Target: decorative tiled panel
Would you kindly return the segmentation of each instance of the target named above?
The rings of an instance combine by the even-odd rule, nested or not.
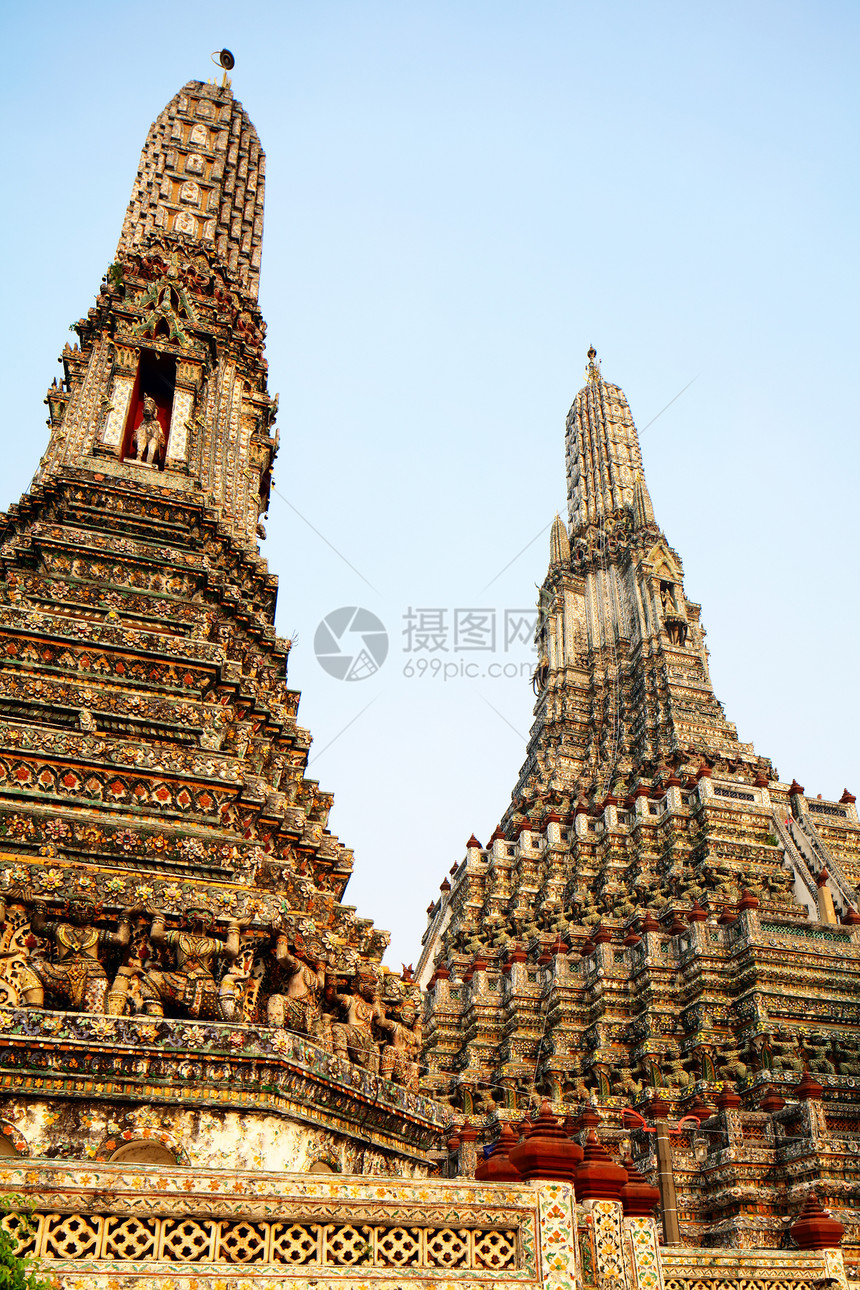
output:
[[[625,1219],[623,1224],[631,1252],[633,1269],[633,1282],[636,1290],[664,1290],[660,1258],[654,1221],[645,1217]]]
[[[134,382],[134,377],[117,377],[114,382],[110,409],[106,422],[102,441],[106,446],[119,447],[125,423]]]
[[[584,1202],[584,1208],[590,1210],[593,1223],[593,1234],[596,1271],[596,1283],[600,1290],[631,1290],[625,1255],[622,1227],[622,1213],[620,1204],[612,1201],[597,1200]]]
[[[174,399],[167,450],[169,461],[184,461],[186,454],[189,420],[193,411],[194,397],[190,391],[182,390],[177,390]]]
[[[20,1237],[20,1248],[60,1278],[61,1289],[149,1290],[152,1286],[195,1286],[199,1290],[244,1290],[253,1286],[383,1286],[391,1288],[421,1285],[469,1290],[504,1284],[537,1290],[575,1290],[577,1257],[572,1188],[564,1184],[500,1186],[456,1181],[431,1182],[382,1177],[289,1175],[257,1172],[108,1165],[87,1169],[74,1163],[38,1164],[28,1167],[11,1166],[0,1173],[3,1189],[23,1195],[34,1216],[28,1231],[12,1216],[3,1222]]]
[[[548,1290],[575,1290],[579,1263],[577,1243],[577,1228],[573,1188],[564,1182],[544,1183],[539,1191],[540,1252],[542,1284]]]
[[[412,1226],[368,1223],[278,1221],[224,1220],[209,1218],[173,1218],[74,1213],[68,1214],[33,1215],[33,1234],[21,1233],[19,1249],[42,1260],[61,1260],[65,1263],[117,1260],[139,1263],[218,1264],[339,1269],[398,1269],[505,1273],[518,1271],[518,1230],[514,1228]],[[15,1217],[2,1220],[13,1232],[19,1227]],[[573,1287],[574,1281],[546,1283]]]
[[[820,1290],[824,1276],[833,1276],[839,1285],[845,1286],[841,1251],[820,1251],[730,1250],[715,1248],[668,1248],[661,1250],[665,1290]],[[834,1255],[833,1272],[828,1269],[827,1259],[829,1255]]]

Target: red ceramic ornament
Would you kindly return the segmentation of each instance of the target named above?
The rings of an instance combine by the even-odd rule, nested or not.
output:
[[[798,1219],[792,1225],[790,1229],[791,1234],[800,1249],[823,1249],[839,1247],[844,1233],[844,1226],[824,1210],[814,1191],[810,1190]]]
[[[626,1172],[627,1180],[621,1190],[620,1197],[625,1217],[648,1217],[660,1199],[659,1189],[649,1184],[636,1168],[632,1158],[628,1155],[622,1163]]]
[[[579,1144],[571,1141],[552,1112],[549,1102],[543,1101],[537,1119],[521,1141],[510,1151],[510,1160],[524,1181],[544,1179],[573,1182],[577,1166],[583,1157],[583,1151]]]
[[[785,1099],[781,1097],[773,1087],[769,1086],[766,1090],[759,1103],[759,1109],[769,1114],[772,1114],[783,1109],[786,1104]]]
[[[519,1172],[511,1162],[509,1156],[511,1149],[517,1145],[517,1136],[510,1124],[504,1123],[498,1138],[489,1157],[481,1161],[476,1169],[475,1176],[476,1180],[491,1182],[520,1182],[521,1178]]]
[[[590,1129],[587,1136],[582,1162],[577,1167],[575,1177],[575,1190],[577,1200],[581,1201],[589,1199],[618,1201],[628,1177],[626,1170],[612,1160],[598,1139],[594,1129]]]
[[[741,1106],[741,1098],[732,1084],[727,1082],[718,1095],[716,1099],[716,1105],[721,1110],[735,1109]]]
[[[804,1071],[800,1082],[794,1087],[793,1092],[795,1097],[800,1100],[807,1101],[815,1100],[820,1102],[823,1092],[823,1086],[812,1078],[808,1070]]]
[[[651,1099],[647,1104],[645,1108],[645,1113],[650,1120],[667,1119],[671,1112],[671,1108],[658,1092]]]

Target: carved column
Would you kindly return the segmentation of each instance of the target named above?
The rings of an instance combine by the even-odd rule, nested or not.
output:
[[[97,448],[117,456],[121,454],[124,435],[130,402],[135,383],[139,358],[139,352],[133,348],[117,345],[114,353],[115,365],[110,394],[110,408],[103,427],[100,441]]]
[[[165,468],[183,466],[187,460],[189,434],[191,427],[196,395],[200,381],[201,367],[197,363],[180,360],[177,365],[176,382],[166,453]]]

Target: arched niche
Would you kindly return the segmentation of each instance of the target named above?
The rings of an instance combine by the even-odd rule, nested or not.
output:
[[[14,1124],[6,1120],[0,1120],[0,1160],[18,1159],[30,1156],[30,1147],[26,1140]]]
[[[329,1162],[323,1159],[319,1159],[312,1162],[307,1171],[310,1174],[334,1174],[340,1172]]]
[[[109,1158],[109,1162],[116,1163],[177,1167],[179,1163],[175,1155],[165,1146],[160,1142],[150,1139],[138,1139],[122,1144]]]

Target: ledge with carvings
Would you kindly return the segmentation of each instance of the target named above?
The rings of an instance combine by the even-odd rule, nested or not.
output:
[[[29,1099],[77,1098],[233,1110],[294,1118],[407,1154],[426,1164],[425,1152],[435,1147],[451,1112],[445,1106],[327,1052],[298,1035],[279,1028],[161,1018],[124,1017],[20,1008],[0,1010],[0,1092]]]

